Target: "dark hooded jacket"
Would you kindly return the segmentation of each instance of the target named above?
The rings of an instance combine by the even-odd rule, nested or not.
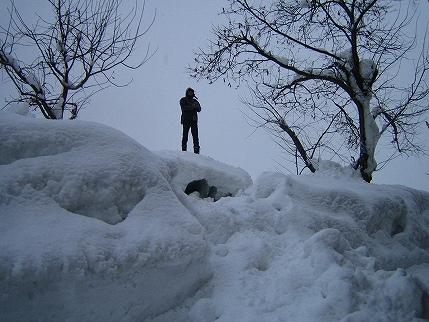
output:
[[[180,104],[182,113],[181,118],[183,124],[183,120],[187,120],[198,121],[198,117],[197,113],[201,111],[201,107],[195,96],[191,98],[187,96],[188,88],[185,93],[185,97],[181,98],[180,100]],[[196,104],[197,108],[194,108]]]

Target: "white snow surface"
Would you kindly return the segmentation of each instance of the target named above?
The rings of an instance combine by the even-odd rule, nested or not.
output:
[[[340,321],[423,321],[429,318],[429,193],[402,186],[367,184],[353,170],[330,162],[320,162],[315,175],[297,176],[268,172],[261,174],[253,183],[246,172],[204,156],[180,151],[151,152],[121,132],[100,124],[80,121],[47,121],[1,111],[0,119],[0,321]],[[217,187],[220,199],[202,198],[196,193],[184,194],[186,184],[200,178]]]

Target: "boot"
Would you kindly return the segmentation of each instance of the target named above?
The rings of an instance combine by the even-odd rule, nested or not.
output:
[[[198,146],[194,146],[194,152],[195,154],[199,154],[200,152],[200,147]]]
[[[182,151],[187,151],[187,146],[186,145],[182,145]]]

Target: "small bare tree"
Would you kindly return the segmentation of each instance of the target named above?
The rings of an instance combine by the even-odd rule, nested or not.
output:
[[[377,167],[375,152],[380,136],[390,134],[393,147],[398,152],[418,151],[420,147],[414,141],[418,125],[423,121],[422,116],[428,109],[428,47],[426,41],[420,49],[421,55],[413,60],[408,60],[407,54],[417,46],[418,34],[409,35],[410,27],[416,17],[416,1],[353,0],[273,0],[269,5],[262,1],[230,0],[230,8],[224,8],[222,13],[228,18],[228,24],[214,28],[215,37],[207,50],[201,49],[196,53],[195,66],[189,66],[192,76],[212,82],[220,79],[230,85],[245,82],[249,87],[251,96],[242,99],[255,113],[258,126],[264,126],[281,139],[280,143],[285,150],[302,162],[302,166],[314,172],[318,168],[313,159],[321,157],[351,162],[366,181],[370,182]],[[404,71],[412,75],[408,78],[402,76]]]
[[[15,102],[27,102],[33,107],[40,110],[44,117],[50,119],[62,119],[66,110],[70,112],[70,118],[74,118],[92,95],[110,85],[121,86],[114,81],[113,70],[117,67],[135,69],[141,66],[149,57],[149,50],[133,64],[128,64],[139,38],[145,34],[152,24],[153,19],[143,31],[142,24],[144,5],[139,10],[138,1],[125,15],[120,12],[122,0],[48,0],[52,6],[54,14],[53,19],[38,16],[37,23],[31,25],[26,23],[12,1],[9,11],[10,19],[8,26],[0,26],[0,67],[7,75],[6,79],[12,81],[18,91],[18,97],[8,100],[9,104]],[[28,61],[17,56],[32,57]]]

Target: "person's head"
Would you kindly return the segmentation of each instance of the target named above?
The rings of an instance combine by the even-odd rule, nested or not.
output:
[[[186,96],[189,97],[194,97],[194,91],[193,89],[189,87],[189,88],[186,89]]]

